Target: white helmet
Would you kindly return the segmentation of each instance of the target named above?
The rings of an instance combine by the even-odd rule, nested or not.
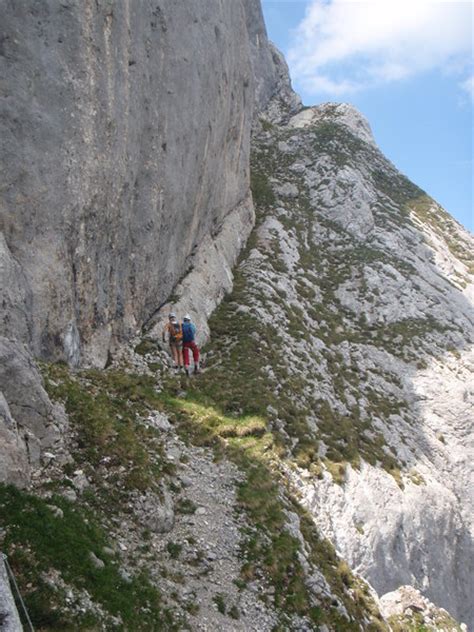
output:
[[[187,321],[191,321],[191,316],[189,314],[185,314],[187,315],[184,315],[183,320]]]
[[[170,318],[168,319],[172,319],[176,318],[176,313],[172,312],[170,312],[168,317]]]

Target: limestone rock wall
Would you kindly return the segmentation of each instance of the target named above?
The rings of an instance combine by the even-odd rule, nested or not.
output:
[[[227,293],[233,289],[233,269],[238,256],[250,233],[254,222],[254,207],[250,196],[226,218],[217,236],[209,235],[202,243],[200,249],[192,259],[192,269],[173,291],[173,302],[167,302],[152,319],[148,325],[150,338],[160,341],[170,311],[174,311],[180,319],[188,312],[197,327],[197,344],[202,345],[208,340],[210,332],[208,322],[209,317]]]
[[[40,3],[2,1],[0,68],[1,75],[0,128],[3,185],[0,203],[0,228],[4,236],[3,246],[22,286],[15,288],[15,311],[28,300],[28,309],[14,322],[11,307],[3,318],[11,321],[3,332],[29,344],[36,356],[79,364],[104,365],[111,343],[137,329],[167,297],[187,268],[188,258],[202,242],[247,195],[250,127],[252,119],[254,93],[250,43],[247,28],[247,12],[256,2],[197,0],[192,2],[156,1],[47,1]]]
[[[280,51],[268,39],[260,3],[253,0],[246,0],[244,3],[251,50],[251,57],[254,80],[256,114],[262,113],[273,121],[280,121],[297,112],[301,107],[301,98],[292,90],[287,63]]]
[[[60,425],[64,425],[64,419],[59,411],[55,411],[43,386],[41,376],[28,349],[20,343],[0,336],[0,418],[3,422],[0,426],[0,430],[6,441],[0,445],[1,464],[0,469],[0,480],[19,484],[27,481],[29,476],[29,465],[35,466],[39,464],[42,451],[56,447],[60,439]]]
[[[29,466],[27,458],[26,447],[25,443],[19,435],[17,425],[11,414],[8,404],[3,394],[0,391],[0,440],[2,447],[2,459],[0,462],[0,482],[9,482],[21,486],[27,482]]]
[[[44,450],[60,441],[51,406],[34,365],[34,358],[66,361],[73,366],[104,366],[111,351],[138,331],[167,300],[175,286],[198,262],[201,270],[210,252],[214,267],[213,282],[193,283],[193,291],[187,298],[187,311],[207,311],[231,288],[230,268],[253,225],[253,207],[249,189],[250,131],[256,108],[264,107],[282,86],[274,64],[265,71],[265,95],[255,94],[256,73],[264,70],[256,58],[268,59],[270,48],[258,0],[196,0],[192,2],[109,0],[46,0],[40,3],[0,0],[0,154],[2,178],[0,197],[0,308],[2,420],[1,479],[23,484],[29,480],[29,465],[37,465]]]

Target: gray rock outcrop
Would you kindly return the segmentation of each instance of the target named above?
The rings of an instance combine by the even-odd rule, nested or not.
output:
[[[458,624],[452,618],[446,610],[438,608],[427,599],[422,596],[420,592],[410,586],[402,586],[395,591],[386,594],[381,597],[380,602],[381,611],[390,622],[396,624],[402,629],[411,627],[410,623],[414,615],[416,616],[418,625],[429,631],[435,631],[444,630],[447,632],[467,632],[467,626],[464,624]]]
[[[232,393],[232,407],[269,414],[271,424],[297,465],[288,470],[288,478],[304,506],[310,511],[322,534],[333,542],[339,554],[382,595],[407,583],[469,625],[473,617],[470,602],[473,541],[472,468],[472,397],[471,390],[473,314],[472,237],[437,204],[395,169],[376,147],[367,122],[350,105],[326,104],[306,110],[256,135],[253,165],[260,185],[259,224],[252,238],[252,248],[239,263],[240,282],[226,306],[225,317],[232,321],[233,335],[211,347],[208,370],[215,366],[226,393]],[[251,383],[260,385],[253,393],[258,403],[245,399]],[[256,349],[251,362],[240,349]]]
[[[0,445],[2,446],[1,453],[2,457],[0,461],[0,483],[8,482],[21,487],[27,483],[29,476],[29,466],[25,442],[18,433],[17,425],[11,414],[3,393],[0,392]]]
[[[288,122],[289,128],[299,129],[307,127],[312,124],[323,123],[343,125],[349,129],[355,136],[368,143],[375,145],[375,141],[369,124],[365,117],[352,106],[345,103],[326,103],[315,107],[306,108],[292,117]]]
[[[26,344],[31,342],[31,291],[21,267],[14,258],[6,242],[4,234],[0,231],[0,286],[2,294],[0,301],[0,335],[16,339]]]
[[[22,632],[23,628],[21,624],[13,595],[10,588],[9,579],[6,567],[4,563],[3,554],[0,552],[0,629],[4,632]]]
[[[164,488],[160,491],[160,495],[152,493],[148,493],[143,495],[137,495],[134,501],[134,513],[143,525],[144,525],[153,533],[165,534],[171,531],[175,522],[175,514],[172,499],[168,491]]]
[[[295,114],[301,107],[301,98],[292,90],[287,63],[282,54],[268,39],[260,3],[253,0],[245,0],[244,4],[246,13],[246,19],[251,49],[251,57],[255,87],[255,114],[264,113],[266,117],[273,121],[278,122],[283,120],[291,114]]]
[[[191,270],[186,276],[176,287],[173,293],[175,297],[172,303],[166,303],[153,318],[150,324],[150,337],[159,341],[170,311],[175,311],[180,319],[189,312],[197,328],[196,340],[200,346],[209,338],[208,319],[225,294],[231,291],[233,282],[233,275],[232,270],[239,254],[249,235],[254,222],[254,210],[252,201],[249,195],[232,213],[228,215],[216,236],[209,236],[204,239],[198,251],[191,259]]]
[[[0,337],[0,384],[3,392],[1,402],[3,402],[0,428],[9,438],[9,443],[17,447],[12,451],[1,446],[5,455],[3,463],[7,463],[6,459],[14,459],[15,466],[7,467],[3,474],[3,480],[12,480],[17,477],[12,472],[19,471],[25,465],[23,449],[25,445],[29,464],[35,467],[40,464],[41,451],[56,446],[60,441],[60,431],[57,425],[51,402],[43,387],[42,379],[34,361],[27,348],[19,343]],[[28,468],[24,468],[23,476],[19,475],[23,480],[27,477]],[[12,473],[9,477],[8,470]]]
[[[447,215],[441,207],[397,173],[392,164],[380,158],[367,124],[352,107],[326,104],[294,116],[287,127],[303,132],[292,136],[294,154],[305,168],[296,172],[300,196],[307,194],[311,206],[331,232],[331,245],[316,228],[312,240],[333,263],[333,292],[322,296],[342,317],[339,332],[344,339],[329,346],[340,354],[339,374],[355,368],[362,380],[357,390],[348,382],[338,388],[335,374],[327,381],[318,362],[309,363],[319,375],[316,388],[340,416],[356,420],[352,413],[375,398],[384,398],[391,412],[375,407],[363,414],[367,433],[369,423],[374,433],[382,433],[384,443],[407,470],[398,484],[376,461],[354,468],[347,466],[344,485],[336,484],[329,474],[319,481],[303,483],[303,497],[324,534],[334,542],[340,554],[382,594],[402,584],[413,584],[464,621],[473,619],[470,605],[474,505],[472,494],[472,395],[469,387],[473,358],[471,349],[473,324],[472,236]],[[351,332],[358,318],[368,327],[368,340],[354,339]],[[327,143],[310,163],[310,143],[323,134]],[[336,253],[346,248],[352,242],[351,265],[343,264]],[[290,205],[282,195],[282,207]],[[281,226],[282,242],[287,231]]]

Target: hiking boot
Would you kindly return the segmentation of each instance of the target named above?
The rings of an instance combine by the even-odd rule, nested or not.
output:
[[[198,365],[195,365],[194,368],[194,374],[196,374],[200,373],[200,369]]]
[[[185,370],[186,377],[190,377],[190,372],[188,367],[186,367]]]

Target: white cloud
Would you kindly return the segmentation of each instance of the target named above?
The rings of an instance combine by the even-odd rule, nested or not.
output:
[[[288,58],[293,78],[309,91],[340,95],[356,91],[371,85],[399,80],[426,71],[437,69],[446,72],[465,73],[472,62],[472,2],[456,2],[433,0],[311,0],[306,11],[306,16],[295,31],[293,43],[288,54]]]
[[[460,86],[462,90],[466,92],[472,102],[474,102],[474,75],[462,82],[461,82]]]

